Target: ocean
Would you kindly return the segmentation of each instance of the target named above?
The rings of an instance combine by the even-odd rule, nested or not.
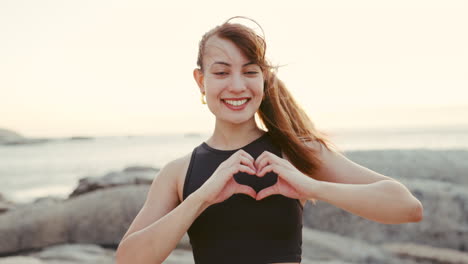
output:
[[[0,193],[10,200],[17,202],[30,202],[37,198],[47,196],[67,197],[77,185],[80,178],[91,176],[100,176],[112,171],[119,171],[130,166],[147,166],[160,168],[168,162],[190,152],[210,136],[207,134],[174,134],[170,135],[111,137],[98,137],[80,140],[58,139],[44,143],[20,145],[0,145]],[[468,149],[468,128],[426,128],[424,129],[365,130],[343,130],[338,133],[329,133],[331,139],[343,152],[362,150],[391,149]]]

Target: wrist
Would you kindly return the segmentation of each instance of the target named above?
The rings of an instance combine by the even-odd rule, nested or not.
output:
[[[212,204],[208,203],[206,199],[202,194],[200,189],[198,189],[198,190],[192,193],[189,197],[190,198],[194,201],[195,204],[200,207],[202,211],[204,210]]]
[[[325,182],[310,178],[308,179],[312,182],[309,184],[308,183],[309,189],[309,190],[307,194],[307,200],[322,200],[324,191],[325,183]]]

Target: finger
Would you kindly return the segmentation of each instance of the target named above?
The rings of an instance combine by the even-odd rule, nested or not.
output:
[[[237,153],[239,157],[244,157],[248,159],[253,165],[255,161],[255,160],[249,153],[242,149],[241,149],[237,152],[235,153]]]
[[[242,164],[249,167],[250,168],[251,168],[256,174],[257,170],[254,165],[252,161],[246,157],[245,156],[241,156],[240,159],[240,164]]]
[[[268,151],[264,151],[257,159],[255,165],[257,169],[257,170],[261,170],[262,168],[268,164],[278,163],[277,162],[277,160],[278,156]]]
[[[256,199],[256,197],[257,195],[255,190],[251,187],[246,185],[238,184],[236,185],[238,186],[235,193],[242,193],[248,195],[254,199]]]
[[[279,194],[277,188],[277,184],[276,184],[262,190],[256,195],[256,199],[257,201],[267,197],[275,194]]]
[[[239,162],[240,159],[240,163],[242,163],[250,167],[255,171],[256,171],[256,169],[254,163],[255,160],[254,159],[250,154],[245,151],[241,149],[240,149],[233,155],[232,155],[230,159],[233,159],[230,161],[231,165],[231,166]]]
[[[252,163],[256,161],[255,160],[249,153],[242,149],[240,150],[239,151],[241,155],[246,157],[250,160],[251,160]]]
[[[230,167],[232,168],[231,176],[232,176],[238,172],[240,171],[243,172],[253,175],[257,174],[256,173],[256,171],[249,167],[241,164],[239,164],[235,166]]]
[[[260,159],[261,160],[257,159],[257,164],[255,165],[257,169],[257,172],[261,171],[263,168],[269,164],[273,163],[269,160],[267,155],[262,155],[264,156]]]
[[[274,171],[274,170],[276,166],[273,164],[268,164],[268,165],[264,167],[258,171],[257,171],[256,175],[260,177],[262,177],[268,172]]]
[[[265,151],[262,153],[255,159],[254,164],[256,168],[260,168],[260,163],[263,159],[265,152]]]

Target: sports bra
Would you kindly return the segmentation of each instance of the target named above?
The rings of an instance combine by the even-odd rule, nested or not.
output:
[[[228,263],[243,263],[247,264],[297,262],[301,262],[302,244],[302,216],[303,210],[300,200],[291,198],[281,195],[272,195],[258,201],[245,194],[235,194],[225,201],[209,206],[197,217],[187,231],[192,248],[195,264]],[[193,149],[190,162],[184,183],[183,192],[184,200],[195,191],[210,177],[220,164],[238,150],[222,150],[214,149],[204,142]],[[239,172],[233,176],[238,183],[249,185],[257,192],[274,184],[277,180],[278,175],[271,171],[261,178],[243,172]],[[255,159],[266,150],[281,157],[281,149],[275,145],[267,132],[260,137],[240,149],[246,151]]]

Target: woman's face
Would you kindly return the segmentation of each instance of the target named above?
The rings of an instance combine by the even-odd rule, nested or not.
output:
[[[206,101],[210,110],[218,119],[232,123],[239,124],[251,120],[258,109],[261,103],[263,96],[263,74],[260,67],[247,59],[234,43],[228,40],[213,36],[206,43],[203,61],[204,72],[197,79],[197,73],[195,76],[202,92],[206,92]]]

